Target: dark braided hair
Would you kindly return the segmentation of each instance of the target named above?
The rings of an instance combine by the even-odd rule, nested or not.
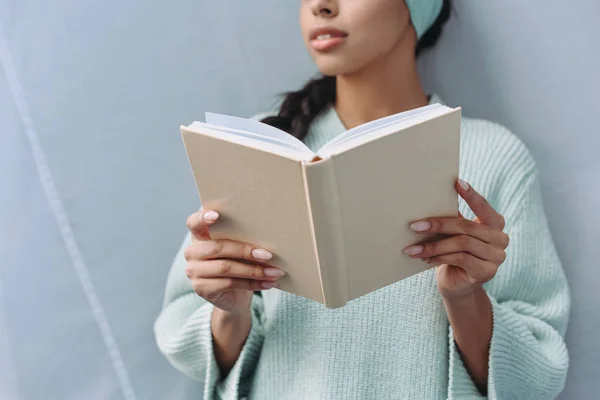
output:
[[[283,130],[301,140],[307,135],[310,124],[329,104],[335,103],[336,97],[336,76],[322,76],[311,80],[300,90],[286,93],[277,116],[264,117],[263,122]],[[440,13],[433,25],[424,33],[417,43],[416,56],[420,55],[422,51],[435,45],[441,35],[443,27],[450,17],[451,9],[451,0],[444,0]]]

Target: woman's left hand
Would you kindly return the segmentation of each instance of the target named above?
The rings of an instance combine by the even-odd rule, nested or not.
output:
[[[412,223],[409,227],[416,232],[426,234],[436,233],[450,235],[449,237],[436,241],[408,247],[403,251],[412,258],[420,258],[424,261],[438,266],[436,273],[438,289],[443,297],[448,299],[460,297],[470,294],[484,283],[492,279],[500,266],[506,258],[505,250],[509,243],[509,236],[503,232],[505,225],[504,217],[493,209],[484,197],[478,193],[468,184],[460,179],[456,184],[456,189],[458,193],[467,203],[477,217],[474,221],[466,219],[461,215],[454,217],[429,218]]]

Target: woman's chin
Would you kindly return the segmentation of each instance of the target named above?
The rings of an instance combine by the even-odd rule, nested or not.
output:
[[[344,60],[338,57],[324,56],[320,56],[315,60],[318,70],[324,75],[329,76],[333,76],[346,74],[351,73],[354,69],[351,64]]]

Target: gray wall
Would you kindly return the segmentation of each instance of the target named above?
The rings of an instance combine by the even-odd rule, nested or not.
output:
[[[155,349],[151,326],[160,304],[168,266],[185,232],[185,217],[199,205],[178,132],[178,125],[200,118],[205,110],[248,116],[271,107],[274,93],[296,87],[315,71],[304,51],[297,27],[297,3],[272,0],[151,2],[141,0],[77,1],[0,0],[0,399],[198,399],[202,387],[176,373]],[[594,118],[600,111],[600,58],[598,50],[600,3],[594,0],[581,0],[576,7],[554,0],[531,2],[456,1],[457,14],[440,46],[421,63],[428,87],[436,89],[449,103],[463,106],[467,115],[484,117],[506,124],[527,142],[542,168],[545,198],[553,232],[573,289],[574,306],[568,338],[572,356],[572,367],[565,399],[585,399],[600,391],[597,368],[600,361],[598,271],[595,262],[600,258],[598,224],[600,131]]]

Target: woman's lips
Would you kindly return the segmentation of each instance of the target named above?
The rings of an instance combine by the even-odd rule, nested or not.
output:
[[[348,35],[344,32],[333,28],[326,27],[313,30],[310,34],[310,43],[313,49],[317,51],[325,51],[330,50],[338,46],[343,43]]]

